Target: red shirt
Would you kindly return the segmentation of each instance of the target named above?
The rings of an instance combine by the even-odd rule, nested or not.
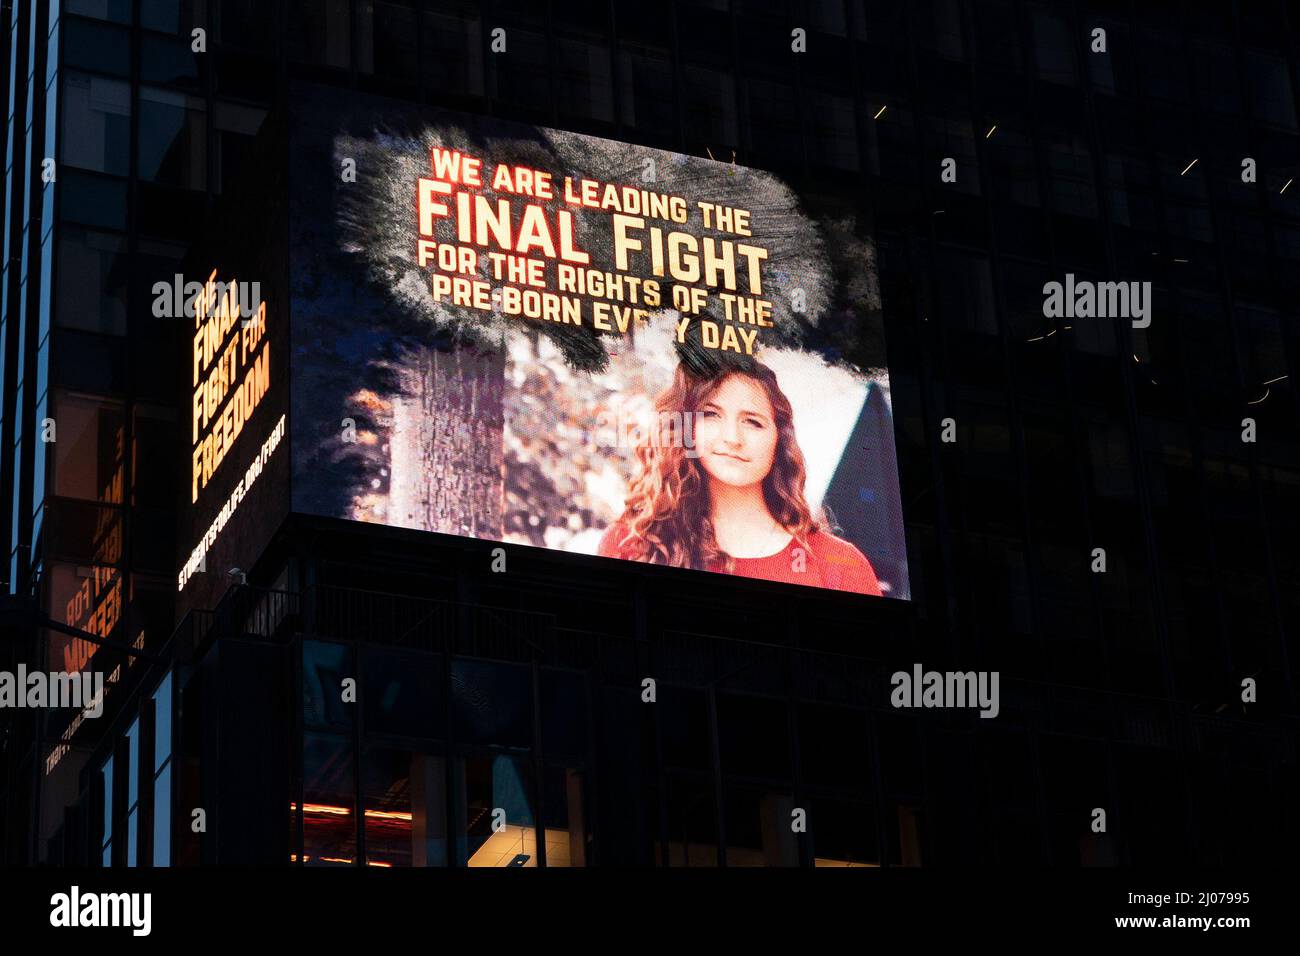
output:
[[[745,577],[834,589],[879,596],[881,592],[874,570],[866,557],[851,543],[825,531],[818,531],[809,536],[804,546],[792,538],[783,550],[773,555],[757,558],[733,558],[734,574]],[[630,548],[618,546],[628,532],[622,522],[615,522],[603,535],[597,552],[599,556],[630,559]],[[723,568],[716,566],[709,571],[721,572]]]

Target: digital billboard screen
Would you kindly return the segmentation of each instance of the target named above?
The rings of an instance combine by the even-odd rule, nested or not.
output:
[[[770,172],[600,138],[400,104],[370,96],[300,92],[290,121],[290,250],[292,509],[300,512],[669,566],[898,598],[910,596],[874,248],[854,199],[797,193]]]
[[[192,607],[213,608],[230,585],[241,581],[265,550],[289,509],[289,314],[287,306],[287,195],[284,128],[269,122],[251,150],[245,175],[228,188],[175,273],[153,276],[151,311],[158,322],[174,329],[180,346],[176,370],[181,412],[181,455],[178,493],[178,565],[175,580],[178,619]]]

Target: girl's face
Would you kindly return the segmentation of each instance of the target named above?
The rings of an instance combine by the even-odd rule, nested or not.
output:
[[[777,429],[771,404],[763,387],[747,375],[733,374],[723,380],[698,409],[695,439],[701,465],[712,479],[733,487],[748,487],[760,484],[771,470],[777,446]]]

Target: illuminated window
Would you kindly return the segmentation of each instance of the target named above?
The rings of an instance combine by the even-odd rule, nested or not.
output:
[[[458,842],[463,841],[464,857],[470,867],[534,867],[538,866],[537,827],[530,766],[526,761],[503,755],[461,758],[458,762],[458,773],[461,783],[460,809],[463,813],[458,826]]]

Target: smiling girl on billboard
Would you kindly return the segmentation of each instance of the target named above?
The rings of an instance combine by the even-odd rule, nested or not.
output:
[[[804,495],[805,461],[794,434],[792,407],[771,369],[752,361],[696,373],[679,363],[672,384],[655,400],[659,423],[686,416],[694,421],[694,449],[678,438],[659,436],[637,448],[638,472],[631,485],[623,515],[603,534],[598,555],[876,595],[882,594],[870,561],[852,544],[834,535],[813,515]]]

